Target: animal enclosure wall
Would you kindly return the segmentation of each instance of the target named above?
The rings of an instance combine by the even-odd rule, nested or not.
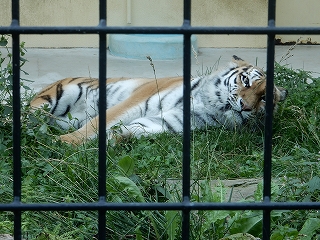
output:
[[[110,0],[107,4],[107,24],[111,26],[182,26],[183,0],[134,0]],[[74,0],[69,1],[61,0],[49,0],[45,1],[35,0],[21,0],[21,25],[26,26],[86,26],[95,25],[98,14],[98,1]],[[192,2],[191,21],[192,26],[267,26],[267,0],[262,0],[255,1],[229,0],[220,1],[218,0],[198,0]],[[308,0],[304,1],[294,0],[278,0],[276,16],[277,22],[277,26],[320,26],[320,16],[317,12],[320,6],[320,2],[316,0]],[[80,38],[75,35],[53,35],[49,36],[45,35],[38,36],[30,35],[22,35],[21,39],[27,43],[27,47],[98,47],[98,40],[96,36],[92,35],[85,35]],[[198,43],[199,47],[244,47],[257,48],[266,47],[266,40],[265,36],[257,35],[198,35]],[[6,26],[10,25],[11,13],[11,1],[5,0],[1,3],[0,26]],[[310,39],[312,43],[320,42],[319,36],[301,35],[291,36],[277,35],[282,42],[295,41],[300,37],[304,40]]]

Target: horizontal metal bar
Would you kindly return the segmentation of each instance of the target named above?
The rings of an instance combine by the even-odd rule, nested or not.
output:
[[[303,34],[315,35],[320,34],[320,27],[274,27],[270,26],[266,27],[227,27],[191,27],[186,25],[174,27],[128,27],[96,26],[72,26],[68,27],[64,26],[42,27],[38,26],[21,26],[11,25],[13,26],[0,27],[0,34],[11,34],[15,33],[24,34],[97,34],[101,33],[112,34],[131,34],[136,33],[145,34],[282,34],[286,35]]]
[[[191,202],[171,203],[112,203],[104,202],[82,203],[19,203],[13,202],[6,204],[0,204],[0,211],[64,211],[87,210],[141,210],[201,210],[304,210],[309,209],[320,210],[320,202],[266,202],[244,203],[195,203]]]

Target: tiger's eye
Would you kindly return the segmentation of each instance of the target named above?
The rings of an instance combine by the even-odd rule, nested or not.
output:
[[[249,82],[249,80],[247,76],[243,76],[243,79],[242,80],[246,88],[249,88],[250,87]]]

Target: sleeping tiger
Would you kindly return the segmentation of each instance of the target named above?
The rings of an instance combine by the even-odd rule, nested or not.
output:
[[[173,78],[151,79],[140,78],[136,79],[129,78],[107,79],[107,95],[106,126],[108,139],[132,136],[138,137],[167,131],[177,133],[183,132],[183,77],[171,77]],[[224,126],[230,129],[239,128],[252,119],[262,118],[265,108],[265,99],[266,77],[263,71],[257,67],[249,64],[237,56],[233,56],[232,60],[226,68],[210,75],[191,78],[191,128],[195,129],[207,126]],[[87,78],[66,78],[50,85],[37,94],[30,104],[32,108],[39,108],[48,105],[52,116],[52,120],[64,129],[68,129],[71,126],[76,127],[76,131],[60,136],[61,140],[68,143],[80,144],[97,136],[99,119],[98,108],[99,85],[97,79]],[[279,102],[285,100],[287,93],[285,89],[274,86],[274,107]],[[118,129],[115,137],[114,128]]]

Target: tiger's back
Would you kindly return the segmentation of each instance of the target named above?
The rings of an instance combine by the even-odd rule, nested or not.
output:
[[[77,78],[66,78],[53,83],[38,93],[31,102],[30,106],[35,109],[46,106],[50,109],[49,112],[55,117],[55,121],[62,129],[68,129],[72,126],[78,129],[84,125],[91,119],[98,115],[99,91],[99,80],[96,78],[89,78],[79,77]],[[145,100],[150,96],[178,84],[182,81],[182,77],[177,77],[175,78],[166,78],[160,79],[156,82],[152,79],[143,78],[139,79],[119,78],[110,78],[106,80],[107,109],[111,108],[120,103],[123,102],[132,95],[136,96],[133,101],[125,104],[126,106],[136,104]],[[72,118],[70,121],[70,114]]]

